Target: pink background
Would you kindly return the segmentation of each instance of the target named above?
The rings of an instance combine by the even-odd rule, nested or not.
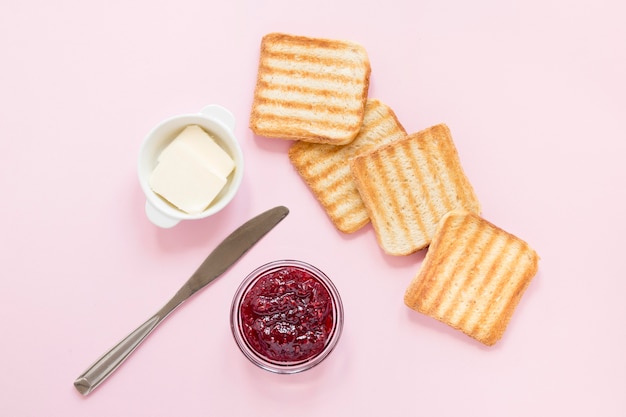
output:
[[[229,1],[1,1],[0,6],[0,180],[1,187],[0,408],[1,416],[310,416],[333,415],[626,416],[626,281],[624,273],[626,117],[626,9],[622,0],[436,1],[241,0]],[[410,133],[444,121],[450,127],[464,167],[479,196],[485,217],[528,241],[541,256],[540,269],[518,307],[503,340],[489,349],[448,327],[404,307],[402,293],[421,265],[424,252],[401,258],[383,255],[370,225],[353,235],[338,233],[287,160],[288,142],[254,136],[247,127],[261,36],[273,31],[357,41],[367,49],[372,67],[370,95],[390,105]],[[257,369],[236,349],[228,319],[231,298],[243,277],[260,264],[285,257],[311,262],[330,275],[344,298],[345,331],[335,351],[321,366],[303,374],[282,377]],[[233,111],[247,164],[242,188],[232,203],[215,217],[162,230],[147,222],[136,174],[137,153],[144,135],[166,116],[198,111],[210,102],[223,105]],[[280,203],[289,206],[292,214],[227,273],[173,314],[106,383],[86,399],[76,392],[71,383],[89,364],[163,305],[223,237],[251,216]]]

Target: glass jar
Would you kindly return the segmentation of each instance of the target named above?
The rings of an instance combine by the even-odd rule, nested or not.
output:
[[[234,297],[231,308],[231,327],[234,338],[239,348],[250,361],[263,369],[280,374],[292,374],[310,369],[324,360],[337,344],[343,327],[343,307],[338,291],[330,279],[319,269],[305,262],[294,260],[277,260],[264,265],[251,272],[240,285]]]

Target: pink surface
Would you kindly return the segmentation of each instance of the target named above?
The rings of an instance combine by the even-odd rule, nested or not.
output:
[[[1,273],[0,416],[175,416],[468,415],[492,416],[573,415],[626,416],[626,314],[624,269],[626,117],[626,31],[623,21],[626,11],[622,1],[392,1],[386,2],[326,0],[306,3],[270,0],[200,1],[3,1],[0,7],[0,95]],[[450,127],[465,169],[481,201],[484,217],[528,241],[541,256],[540,270],[519,305],[503,339],[492,349],[403,306],[403,291],[419,269],[424,253],[398,258],[382,254],[370,225],[353,235],[338,233],[289,163],[286,142],[254,136],[247,127],[261,36],[272,31],[355,40],[367,48],[372,66],[370,94],[391,106],[409,133],[443,121]],[[228,323],[231,298],[244,275],[261,264],[279,258],[296,258],[313,263],[332,277],[345,302],[345,330],[338,346],[322,365],[304,374],[281,377],[256,368],[237,350]],[[197,111],[208,103],[222,104],[233,112],[248,168],[239,194],[218,216],[161,231],[147,221],[136,175],[137,152],[144,135],[164,117]],[[86,399],[76,392],[71,383],[90,363],[158,309],[224,236],[249,217],[280,203],[291,208],[290,216],[226,274],[171,316],[107,382]]]

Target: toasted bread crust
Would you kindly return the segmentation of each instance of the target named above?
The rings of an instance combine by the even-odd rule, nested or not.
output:
[[[358,135],[351,144],[340,146],[299,141],[294,143],[289,150],[289,157],[292,164],[316,197],[337,229],[345,233],[353,233],[369,222],[369,218],[353,179],[349,164],[352,158],[370,150],[406,136],[406,132],[398,120],[392,109],[377,99],[367,99],[363,123]]]
[[[480,205],[472,187],[464,173],[448,127],[444,123],[413,134],[355,158],[351,161],[351,168],[357,188],[371,220],[381,247],[388,255],[408,255],[429,245],[438,223],[447,212],[457,208],[464,208],[476,213],[480,213]]]
[[[370,64],[365,48],[353,42],[315,38],[276,33],[271,33],[262,38],[257,79],[250,118],[250,129],[258,135],[283,139],[340,145],[350,143],[358,134],[364,115],[364,110],[369,88]]]
[[[408,307],[443,322],[488,346],[495,344],[502,336],[519,301],[538,269],[538,255],[525,241],[507,232],[475,214],[464,210],[453,210],[442,219],[419,272],[407,288],[403,301]]]

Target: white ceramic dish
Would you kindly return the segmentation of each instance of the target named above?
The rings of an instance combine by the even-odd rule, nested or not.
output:
[[[220,105],[207,105],[199,113],[178,115],[165,120],[152,129],[145,138],[139,152],[138,169],[139,182],[146,197],[145,211],[148,218],[153,224],[163,228],[173,227],[181,221],[205,218],[219,212],[233,199],[242,181],[244,169],[244,161],[242,151],[234,133],[235,125],[235,119],[232,113]],[[188,125],[198,125],[212,135],[214,139],[231,157],[235,163],[235,168],[228,178],[226,185],[211,204],[202,212],[198,214],[189,214],[182,211],[173,206],[154,192],[149,185],[149,178],[157,163],[157,159],[163,149]]]

